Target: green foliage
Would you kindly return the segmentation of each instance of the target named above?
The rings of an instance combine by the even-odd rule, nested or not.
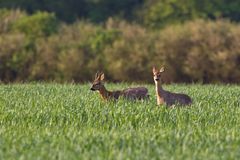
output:
[[[149,80],[151,76],[149,76],[149,72],[152,66],[150,61],[153,57],[154,51],[154,36],[149,32],[145,29],[138,25],[132,25],[127,23],[123,21],[113,21],[111,20],[107,22],[108,29],[116,28],[121,34],[121,36],[113,42],[113,44],[105,47],[103,54],[105,58],[107,66],[107,70],[113,79],[121,80],[126,81],[133,81],[131,80],[139,81],[142,79]]]
[[[86,11],[87,7],[86,0],[69,0],[71,1],[61,0],[56,1],[54,0],[43,0],[39,1],[31,0],[0,0],[0,8],[6,8],[17,9],[19,8],[23,10],[26,10],[28,13],[33,14],[39,11],[45,12],[46,11],[53,13],[60,19],[68,22],[72,22],[77,19],[77,18],[86,16]]]
[[[22,34],[1,34],[0,37],[0,72],[1,80],[7,81],[11,81],[24,79],[29,75],[25,75],[29,72],[26,71],[28,70],[27,65],[31,56],[26,50],[26,48],[25,50],[27,38]]]
[[[94,22],[101,22],[106,20],[110,17],[114,17],[112,16],[123,18],[130,20],[134,18],[134,13],[137,8],[138,7],[143,4],[143,0],[119,0],[115,1],[109,0],[87,0],[89,8],[87,12],[87,18]]]
[[[207,17],[212,19],[219,18],[226,18],[230,19],[234,21],[239,21],[240,19],[240,14],[239,10],[240,6],[240,1],[234,0],[227,1],[225,0],[214,0],[210,1],[206,0],[199,1],[201,0],[195,0],[197,10],[198,10]]]
[[[87,42],[91,45],[91,49],[95,52],[99,52],[107,45],[111,45],[113,40],[117,38],[118,34],[118,31],[114,30],[115,29],[109,30],[105,30],[102,28],[98,28],[100,29],[97,29],[95,34],[89,38],[89,42]]]
[[[240,51],[239,38],[240,29],[239,25],[225,20],[210,21],[206,20],[198,20],[168,27],[159,31],[154,31],[147,29],[140,25],[110,18],[107,22],[101,25],[96,25],[86,21],[80,21],[70,25],[54,23],[55,27],[51,27],[52,14],[40,13],[30,16],[19,11],[11,13],[3,14],[7,23],[2,23],[5,27],[0,34],[0,59],[1,81],[49,80],[55,80],[59,82],[68,81],[89,81],[98,69],[105,72],[108,80],[125,81],[142,81],[152,83],[152,78],[151,69],[153,65],[160,66],[164,65],[166,69],[164,76],[164,82],[201,82],[205,83],[218,82],[236,83],[240,82],[240,72],[239,67]],[[43,24],[32,30],[25,30],[39,24]],[[19,12],[19,16],[14,16]]]
[[[205,18],[212,19],[223,18],[227,18],[236,21],[240,21],[240,2],[235,0],[231,1],[221,0],[180,0],[182,1],[174,0],[166,0],[160,1],[155,0],[151,1],[145,1],[145,8],[142,14],[144,17],[144,22],[146,26],[154,28],[160,28],[168,26],[170,24],[178,24],[186,21],[193,20],[197,18]]]
[[[58,25],[57,20],[54,15],[55,14],[50,14],[46,12],[38,12],[35,14],[30,16],[26,16],[17,20],[14,24],[13,27],[13,29],[24,33],[29,36],[34,37],[44,36],[48,36],[57,31],[57,27]]]
[[[184,21],[193,19],[200,16],[195,6],[195,1],[191,0],[180,0],[182,1],[174,0],[165,0],[163,1],[156,1],[155,3],[151,4],[148,5],[148,9],[146,9],[145,20],[146,25],[154,28],[159,27],[164,27],[170,24],[174,24],[184,22]]]
[[[96,27],[89,23],[78,22],[71,26],[67,26],[63,25],[58,32],[62,34],[60,34],[51,36],[46,39],[39,40],[36,46],[36,56],[37,58],[35,62],[32,66],[31,79],[53,79],[57,80],[62,81],[66,80],[71,81],[71,80],[78,81],[88,80],[101,65],[102,67],[104,63],[102,57],[102,49],[111,43],[115,37],[119,34],[113,30],[104,30],[100,27]],[[45,71],[48,70],[48,72]]]
[[[43,0],[39,1],[29,0],[0,0],[0,8],[4,8],[19,9],[26,10],[28,13],[33,14],[39,11],[45,11],[50,12],[55,14],[57,18],[63,21],[72,23],[80,19],[86,19],[92,22],[100,23],[105,22],[108,18],[113,17],[122,18],[129,21],[133,22],[137,21],[141,24],[145,24],[147,27],[151,27],[158,28],[164,27],[170,24],[174,24],[183,22],[197,18],[208,18],[212,19],[221,18],[226,18],[230,19],[234,21],[240,21],[240,1],[238,0],[192,0],[180,0],[182,1],[174,0],[113,0],[72,0],[68,1],[64,0]]]
[[[187,23],[183,25],[169,27],[162,31],[160,37],[160,41],[164,43],[158,43],[157,47],[164,59],[164,61],[170,68],[171,72],[175,73],[175,80],[177,80],[179,76],[181,79],[189,77],[194,81],[198,80],[205,83],[212,82],[217,82],[220,78],[222,82],[240,82],[236,79],[240,78],[239,60],[240,56],[239,48],[240,35],[240,26],[223,20],[218,21],[214,22],[210,21],[197,20],[197,21]],[[174,77],[172,74],[172,78]]]
[[[143,3],[143,0],[119,0],[115,1],[109,0],[69,0],[71,1],[61,0],[56,1],[54,0],[43,0],[39,1],[29,0],[0,0],[0,8],[20,8],[25,10],[29,13],[34,13],[37,11],[46,11],[54,13],[60,19],[67,22],[73,22],[79,19],[88,19],[94,22],[100,22],[104,21],[110,17],[116,16],[128,19],[134,19],[134,13],[135,9]]]
[[[0,22],[1,29],[0,30],[0,57],[1,61],[0,66],[2,80],[5,81],[28,80],[30,76],[31,69],[36,57],[35,56],[35,50],[36,44],[37,39],[49,36],[53,33],[56,33],[58,25],[55,16],[52,14],[40,12],[30,16],[23,12],[19,10],[0,10],[0,17],[4,20]]]
[[[0,25],[0,34],[2,33],[6,33],[11,31],[12,29],[12,25],[19,19],[26,16],[26,13],[22,11],[18,10],[14,10],[0,9],[0,20],[1,18]]]
[[[5,160],[12,159],[97,159],[150,159],[195,159],[239,159],[240,139],[239,132],[240,128],[239,105],[240,87],[232,85],[223,86],[219,85],[178,85],[164,86],[166,89],[177,92],[183,92],[190,95],[194,101],[192,107],[167,109],[166,106],[157,106],[154,94],[155,90],[153,85],[147,85],[150,91],[151,99],[147,102],[133,102],[121,100],[117,102],[103,102],[97,92],[90,92],[88,84],[82,85],[36,84],[26,84],[24,85],[0,85],[0,123],[1,127],[0,138],[0,158]],[[108,89],[122,89],[126,87],[137,86],[135,85],[121,84],[117,85],[105,84]]]

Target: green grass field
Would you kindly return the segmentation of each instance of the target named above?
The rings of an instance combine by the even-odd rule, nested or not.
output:
[[[164,106],[157,106],[156,103],[154,85],[148,85],[151,97],[149,102],[132,102],[121,100],[117,102],[103,102],[97,92],[91,92],[89,84],[82,85],[68,84],[63,85],[59,84],[16,84],[14,85],[0,85],[0,160],[6,160],[10,159],[14,160],[19,159],[25,160],[32,159],[63,159],[67,160],[74,159],[165,159],[200,159],[240,159],[240,86],[234,85],[174,85],[164,86],[167,90],[178,92],[189,94],[195,103],[190,107],[169,109]],[[128,84],[105,84],[109,90],[125,88]]]

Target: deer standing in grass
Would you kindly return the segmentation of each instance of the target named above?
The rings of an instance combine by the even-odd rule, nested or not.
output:
[[[99,92],[101,96],[104,100],[111,100],[109,99],[115,100],[119,99],[121,97],[125,98],[123,99],[137,100],[141,100],[148,99],[149,97],[148,93],[148,89],[144,87],[140,87],[132,88],[125,89],[121,91],[109,91],[105,88],[103,80],[104,80],[104,73],[96,73],[95,78],[92,84],[91,90],[94,91],[99,91]]]
[[[159,70],[157,70],[154,66],[153,69],[153,77],[155,84],[156,88],[157,102],[158,105],[166,104],[167,106],[171,106],[176,104],[185,105],[190,105],[192,102],[191,98],[188,95],[179,93],[172,93],[168,91],[165,91],[162,87],[162,83],[161,78],[163,71],[164,73],[164,69],[163,67]]]

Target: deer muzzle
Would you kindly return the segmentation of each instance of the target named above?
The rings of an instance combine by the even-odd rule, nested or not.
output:
[[[95,91],[97,90],[93,88],[89,88],[91,89],[90,90]]]

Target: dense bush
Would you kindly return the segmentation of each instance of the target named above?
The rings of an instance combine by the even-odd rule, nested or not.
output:
[[[95,32],[95,28],[91,25],[86,23],[83,26],[83,23],[77,23],[71,26],[63,25],[59,31],[61,34],[51,36],[47,38],[44,38],[38,41],[36,49],[36,58],[35,62],[32,67],[31,74],[31,79],[35,80],[36,79],[44,79],[67,80],[71,80],[71,79],[79,81],[82,80],[87,80],[84,76],[88,75],[86,71],[89,70],[85,67],[87,67],[89,56],[91,55],[90,50],[89,43],[88,45],[89,37]]]
[[[1,9],[0,12],[0,34],[2,33],[6,33],[10,31],[11,31],[13,23],[15,23],[18,19],[22,19],[21,18],[26,16],[26,13],[22,11],[18,10],[13,10]]]
[[[26,37],[22,34],[1,34],[0,37],[0,71],[1,79],[5,81],[12,81],[24,79],[27,77],[28,62],[31,57],[25,48],[26,48]]]
[[[174,24],[182,22],[193,19],[197,17],[202,17],[201,13],[197,10],[195,4],[195,0],[180,0],[182,1],[174,0],[167,0],[163,1],[149,1],[144,5],[146,5],[144,13],[144,23],[148,26],[154,28],[164,27],[170,24]]]
[[[39,0],[41,1],[33,0],[0,0],[0,8],[9,8],[13,9],[19,8],[27,11],[27,12],[32,14],[38,11],[45,11],[54,13],[60,20],[67,22],[73,22],[79,19],[85,19],[89,20],[93,22],[102,23],[106,21],[110,17],[114,17],[123,18],[126,20],[133,22],[137,21],[141,23],[145,23],[148,27],[162,27],[171,24],[182,22],[190,19],[201,18],[215,19],[218,18],[228,18],[234,21],[240,21],[240,0],[67,0]]]
[[[225,82],[239,82],[240,74],[239,64],[240,54],[239,50],[240,44],[240,26],[237,24],[233,24],[228,21],[223,20],[215,21],[217,22],[209,21],[198,20],[196,21],[187,23],[183,25],[173,26],[166,29],[162,30],[160,34],[160,38],[157,43],[156,46],[160,52],[159,54],[161,55],[169,69],[170,73],[174,73],[170,77],[175,81],[183,81],[181,80],[190,81],[214,82],[220,81]]]
[[[30,16],[21,11],[2,11],[0,15],[5,20],[0,22],[0,77],[2,81],[48,80],[55,80],[60,82],[67,81],[87,81],[92,79],[92,77],[97,70],[105,71],[108,80],[137,81],[152,82],[151,66],[166,66],[166,71],[164,75],[165,82],[201,82],[205,83],[214,82],[231,82],[235,83],[240,82],[240,71],[239,67],[240,63],[240,25],[224,20],[211,21],[203,20],[197,20],[186,23],[168,27],[162,30],[156,31],[152,31],[137,24],[131,23],[121,20],[116,20],[110,19],[102,25],[95,25],[85,21],[81,21],[68,25],[55,21],[54,15],[40,12],[35,15]],[[31,29],[31,24],[36,25],[36,29]],[[18,12],[19,16],[14,15]],[[25,27],[30,30],[24,30]]]
[[[143,4],[144,0],[120,0],[116,1],[110,0],[67,0],[69,1],[63,0],[43,0],[39,1],[31,0],[0,0],[0,8],[9,8],[14,9],[19,8],[25,10],[29,13],[33,14],[37,11],[46,11],[54,13],[57,17],[63,21],[72,23],[78,19],[88,19],[94,22],[102,22],[112,16],[117,16],[123,18],[129,19],[129,20],[134,18],[135,10]]]
[[[169,27],[159,32],[154,32],[148,31],[137,25],[132,25],[121,22],[121,23],[113,25],[114,28],[119,30],[122,34],[121,38],[115,40],[112,46],[108,46],[104,51],[109,73],[114,79],[129,80],[131,81],[142,80],[152,81],[151,72],[151,67],[154,65],[162,65],[166,66],[165,81],[184,82],[196,82],[198,81],[206,83],[213,82],[239,82],[240,74],[239,64],[240,54],[239,50],[240,34],[240,25],[230,23],[229,21],[221,20],[215,22],[211,21],[197,20],[196,21],[176,26]]]
[[[78,22],[70,26],[63,25],[60,29],[58,34],[39,40],[36,46],[36,58],[35,62],[32,66],[31,75],[31,79],[53,79],[61,81],[66,80],[70,81],[73,80],[78,81],[89,80],[97,69],[105,70],[105,63],[102,51],[107,45],[111,44],[111,41],[119,34],[113,30],[105,30],[101,27],[96,27],[90,23],[84,22]],[[48,70],[48,72],[45,71]]]
[[[40,12],[30,16],[24,12],[19,10],[9,10],[3,9],[5,10],[0,10],[0,17],[2,21],[0,21],[0,68],[2,80],[6,81],[25,80],[29,80],[32,66],[35,62],[36,58],[38,58],[38,55],[36,55],[36,47],[39,41],[38,39],[44,39],[52,34],[57,32],[58,24],[56,19],[54,15],[44,12]]]
[[[57,27],[58,25],[56,17],[55,18],[54,14],[50,14],[46,12],[37,12],[36,14],[29,16],[25,16],[16,20],[16,21],[13,25],[13,29],[24,33],[27,35],[35,38],[41,36],[48,36],[57,31]]]
[[[143,14],[140,15],[144,17],[144,23],[149,27],[156,28],[160,28],[168,26],[170,24],[178,24],[189,20],[193,20],[199,18],[210,19],[227,18],[233,21],[240,21],[240,1],[235,0],[231,1],[221,0],[180,0],[182,1],[176,0],[151,0],[144,3],[145,8],[139,11]]]
[[[129,24],[123,21],[113,21],[110,19],[106,24],[106,29],[115,29],[120,32],[120,36],[110,45],[106,46],[103,52],[107,66],[107,70],[109,74],[113,79],[122,80],[133,81],[133,80],[137,81],[148,80],[151,76],[151,61],[153,58],[154,52],[154,35],[149,31],[138,25],[134,24]]]

